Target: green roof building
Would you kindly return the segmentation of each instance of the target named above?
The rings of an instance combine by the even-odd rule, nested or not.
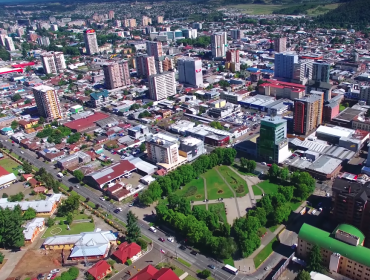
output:
[[[298,245],[296,255],[301,258],[307,259],[313,245],[320,246],[323,263],[331,272],[335,272],[354,280],[370,280],[370,249],[363,246],[365,236],[360,230],[353,226],[346,224],[340,224],[332,233],[324,231],[320,229],[307,224],[303,224],[298,235]]]

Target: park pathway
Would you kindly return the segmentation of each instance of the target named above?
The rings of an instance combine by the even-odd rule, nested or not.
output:
[[[203,179],[204,183],[205,198],[206,203],[205,201],[206,206],[206,210],[208,210],[208,202],[207,198],[208,200],[207,189],[207,185],[206,180],[203,176],[199,176]]]
[[[238,200],[236,194],[234,190],[229,184],[226,180],[221,174],[218,169],[219,168],[215,168],[216,171],[226,184],[230,189],[234,195],[235,202],[238,215],[238,217],[241,217],[239,206]]]

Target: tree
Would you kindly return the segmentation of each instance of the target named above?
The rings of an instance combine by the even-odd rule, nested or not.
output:
[[[79,274],[79,269],[75,267],[71,267],[68,271],[68,272],[70,276],[72,280],[73,278],[73,280],[78,278]]]
[[[140,152],[142,152],[142,153],[146,150],[146,146],[144,142],[142,144],[141,142],[140,148]]]
[[[309,271],[321,272],[323,267],[322,266],[322,258],[321,254],[320,249],[316,244],[314,244],[309,254],[308,259],[308,265],[307,267]]]
[[[1,251],[0,254],[0,264],[2,264],[4,260],[5,256],[4,255]]]
[[[141,235],[140,229],[137,223],[138,219],[136,215],[130,211],[127,214],[127,233],[126,238],[129,243],[136,242],[137,240]]]
[[[63,204],[58,207],[58,211],[57,215],[60,216],[64,216],[68,214],[68,213],[72,213],[78,209],[79,205],[79,195],[77,194],[72,194],[65,200]]]
[[[286,181],[289,179],[289,169],[286,167],[282,168],[279,171],[279,176],[281,180]]]
[[[143,250],[147,249],[148,243],[147,245],[147,241],[146,243],[143,239],[137,239],[136,243],[140,246],[142,250]]]
[[[211,276],[211,272],[207,269],[205,269],[199,273],[199,275],[200,277],[205,279]]]
[[[30,207],[30,208],[27,209],[23,214],[23,219],[26,220],[31,220],[35,218],[36,217],[36,213],[35,209],[34,209]]]
[[[41,125],[45,123],[45,118],[41,116],[40,117],[38,121],[38,125],[39,124]]]
[[[7,193],[3,193],[2,196],[2,198],[8,198],[8,194]]]
[[[248,164],[248,160],[243,157],[241,158],[240,159],[240,164],[242,168],[245,168],[247,165]]]
[[[272,164],[268,171],[269,177],[271,181],[276,181],[277,177],[278,179],[279,173],[279,168],[275,163],[273,164]]]
[[[15,94],[11,97],[11,99],[14,103],[15,102],[21,99],[22,98],[19,93]]]
[[[291,210],[290,206],[286,205],[283,205],[276,208],[272,215],[273,217],[273,221],[275,225],[280,224],[287,221],[289,216],[291,212]]]
[[[24,162],[22,166],[23,170],[26,174],[28,174],[32,173],[33,170],[31,165],[27,162]]]
[[[73,214],[72,213],[68,213],[66,220],[66,223],[69,225],[71,225],[73,221]]]
[[[49,228],[50,227],[54,226],[55,222],[55,219],[51,218],[48,218],[46,224]]]
[[[256,162],[253,160],[249,160],[247,163],[247,171],[251,173],[253,173],[255,170],[256,166]]]
[[[12,120],[11,127],[13,130],[14,130],[18,128],[19,124],[18,122],[14,120],[13,122]]]
[[[80,170],[75,170],[73,173],[74,177],[80,182],[82,182],[82,181],[84,177],[84,175],[82,171]]]
[[[12,210],[8,208],[4,209],[0,208],[0,243],[2,246],[7,248],[16,247],[18,248],[24,246],[24,241],[23,228],[22,226],[24,222],[22,215],[22,211],[19,206],[15,206]]]
[[[304,270],[301,270],[295,279],[296,280],[311,280],[311,278],[310,273]]]
[[[266,213],[265,209],[261,207],[258,207],[254,210],[249,210],[248,212],[248,216],[255,217],[257,218],[261,225],[261,226],[265,226],[267,222]]]

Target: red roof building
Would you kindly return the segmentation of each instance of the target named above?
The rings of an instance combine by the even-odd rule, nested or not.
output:
[[[120,245],[116,251],[113,254],[117,260],[118,260],[123,263],[124,263],[129,259],[133,259],[137,258],[141,256],[141,247],[137,244],[133,242],[134,243],[123,242],[125,243],[120,244]]]
[[[163,268],[159,270],[152,266],[153,265],[149,265],[131,278],[128,280],[179,280],[179,278],[171,269],[167,268]]]
[[[1,166],[0,167],[0,177],[3,176],[10,174],[10,173]]]
[[[86,272],[93,276],[96,280],[100,280],[104,278],[107,274],[111,273],[112,270],[110,265],[104,260],[101,260],[92,267]]]
[[[95,127],[96,125],[95,123],[98,121],[109,117],[109,115],[99,112],[85,118],[83,118],[69,122],[68,122],[63,125],[69,128],[74,132],[79,132],[87,130],[87,129]]]

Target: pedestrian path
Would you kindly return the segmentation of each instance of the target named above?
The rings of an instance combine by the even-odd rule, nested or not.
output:
[[[207,185],[206,180],[203,176],[199,176],[203,179],[204,183],[205,198],[206,203],[205,201],[206,206],[206,210],[208,210],[208,199],[207,201],[208,197],[207,190]]]

